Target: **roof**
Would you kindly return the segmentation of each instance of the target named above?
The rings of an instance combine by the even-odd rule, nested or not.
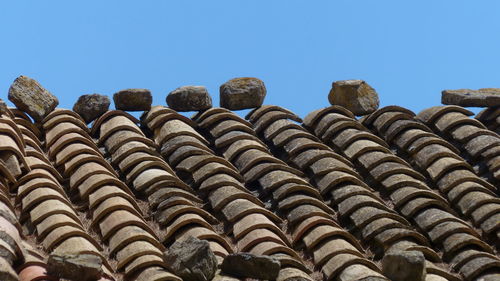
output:
[[[292,112],[278,106],[267,105],[255,109],[244,118],[224,108],[211,108],[188,118],[167,107],[154,106],[138,120],[122,110],[107,111],[89,128],[77,113],[58,107],[39,124],[33,124],[26,114],[14,108],[0,118],[1,223],[17,246],[10,249],[11,259],[0,258],[0,271],[25,281],[44,277],[47,254],[69,252],[94,254],[102,259],[105,276],[100,280],[182,280],[167,269],[163,253],[172,243],[192,236],[208,241],[219,262],[229,253],[246,252],[272,256],[280,260],[282,266],[277,280],[387,280],[382,270],[381,259],[388,253],[398,250],[422,251],[426,260],[426,280],[498,280],[500,273],[498,250],[500,238],[500,202],[498,189],[500,180],[500,109],[488,109],[474,117],[470,111],[458,106],[440,106],[425,110],[417,115],[405,108],[388,106],[358,120],[347,110],[336,105],[309,113],[303,120]],[[238,280],[219,273],[215,280]]]

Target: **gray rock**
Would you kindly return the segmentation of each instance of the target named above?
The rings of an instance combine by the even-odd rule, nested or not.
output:
[[[422,252],[416,251],[392,251],[387,253],[382,260],[383,274],[392,280],[397,281],[421,281],[425,280],[426,275],[425,258]]]
[[[179,88],[178,88],[168,94],[166,98],[167,105],[171,108],[177,111],[199,111],[208,109],[212,107],[212,102],[211,98],[208,93],[207,89],[203,86],[184,86]]]
[[[220,86],[220,106],[232,110],[248,109],[258,107],[262,105],[266,94],[266,89],[264,83],[260,79],[244,77],[246,78],[236,78],[228,81]]]
[[[8,115],[8,113],[7,113],[9,109],[8,109],[7,105],[4,100],[0,99],[0,115]]]
[[[59,103],[58,99],[43,87],[35,80],[25,76],[18,76],[10,87],[8,95],[8,99],[19,109],[29,114],[36,122],[42,121],[45,116],[46,116],[56,108]]]
[[[190,237],[183,241],[176,241],[165,254],[165,261],[174,274],[187,281],[208,281],[214,278],[217,268],[217,260],[207,241],[198,239],[193,237]]]
[[[500,106],[500,88],[484,88],[477,90],[464,89],[452,90],[446,90],[442,91],[442,98],[441,103],[448,105],[456,105],[466,107],[489,107]]]
[[[379,108],[379,98],[377,92],[363,80],[342,80],[340,81],[333,82],[332,87],[328,96],[330,104],[342,106],[349,110],[354,114],[358,116],[370,114]]]
[[[115,108],[119,110],[130,111],[146,111],[151,108],[152,100],[152,96],[150,91],[146,89],[126,89],[118,92],[113,95],[113,99],[115,104]]]
[[[63,255],[57,254],[51,254],[48,259],[47,266],[47,274],[61,278],[64,278],[76,281],[94,281],[99,279],[102,275],[102,261],[100,257],[90,254],[67,254]]]
[[[239,253],[235,254],[231,254],[225,257],[221,266],[221,271],[226,274],[241,278],[250,278],[270,280],[275,280],[279,273],[281,266],[279,261],[269,256],[255,255],[247,253]]]
[[[84,119],[87,124],[98,118],[108,110],[110,105],[110,100],[107,96],[98,94],[89,94],[80,96],[76,103],[75,103],[72,110],[79,114]]]

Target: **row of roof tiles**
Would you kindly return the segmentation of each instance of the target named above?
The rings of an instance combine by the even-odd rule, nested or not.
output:
[[[10,116],[2,115],[2,178],[5,227],[10,226],[17,250],[11,249],[12,256],[4,260],[7,275],[30,280],[24,272],[34,272],[37,277],[51,279],[44,271],[44,260],[23,237],[21,224],[28,225],[46,253],[70,250],[95,254],[103,260],[104,279],[124,278],[136,280],[179,280],[164,264],[162,251],[174,241],[193,236],[207,240],[219,259],[234,251],[245,251],[276,256],[284,264],[278,280],[294,278],[310,279],[317,277],[313,270],[320,270],[326,279],[359,280],[366,277],[385,280],[377,261],[392,249],[418,250],[423,252],[427,260],[427,280],[485,279],[498,277],[499,261],[496,252],[499,234],[497,177],[498,136],[458,107],[442,107],[421,113],[415,120],[413,112],[397,107],[384,108],[357,122],[350,112],[336,106],[310,113],[300,126],[301,119],[286,109],[265,105],[253,111],[245,121],[230,111],[216,108],[202,112],[189,119],[168,108],[154,107],[142,118],[143,128],[137,126],[138,120],[121,111],[111,111],[100,117],[89,130],[78,115],[68,110],[56,110],[46,117],[42,126],[34,126],[22,112],[13,109]],[[144,219],[148,216],[139,206],[137,198],[146,198],[155,223]],[[477,116],[491,128],[493,117],[489,113]],[[474,167],[485,165],[474,170],[459,154],[462,150]],[[452,140],[452,145],[434,134],[432,130]],[[225,225],[229,232],[223,233],[213,225]],[[394,154],[389,148],[395,148],[408,162]],[[90,230],[85,225],[86,218],[90,218]],[[304,257],[312,257],[313,268],[309,263]],[[271,209],[259,199],[270,201]],[[153,228],[160,226],[160,236]],[[374,254],[364,251],[363,247],[369,248]],[[425,121],[431,128],[417,121]],[[231,279],[219,274],[220,279]]]

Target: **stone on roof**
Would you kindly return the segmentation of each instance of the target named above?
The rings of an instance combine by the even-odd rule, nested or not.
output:
[[[232,110],[248,109],[258,107],[262,105],[266,94],[266,89],[263,81],[257,78],[244,77],[242,78],[235,78],[228,81],[220,86],[220,106]]]
[[[51,112],[55,109],[59,102],[57,98],[44,88],[35,80],[26,76],[18,76],[10,87],[8,97],[11,102],[15,104],[17,108],[27,113],[36,121],[40,121]]]
[[[167,105],[174,110],[183,112],[186,111],[199,111],[208,109],[212,107],[212,101],[210,96],[205,86],[184,86],[179,88],[178,88],[168,94],[166,98]]]
[[[152,97],[151,92],[147,89],[141,89],[136,88],[132,89],[127,89],[116,92],[113,96],[113,99],[115,104],[115,108],[119,110],[130,111],[148,111],[151,107],[152,101]]]
[[[83,95],[78,98],[77,102],[73,105],[73,110],[81,116],[85,121],[88,124],[99,117],[107,111],[108,111],[110,104],[110,100],[107,96],[98,94],[86,94],[88,95]]]
[[[449,90],[442,90],[442,98],[441,103],[448,105],[456,105],[466,107],[491,107],[500,106],[500,88],[484,88],[476,90],[465,89]]]
[[[341,80],[332,83],[332,88],[328,96],[330,104],[335,105],[339,105],[349,110],[357,116],[366,115],[371,113],[378,109],[379,103],[378,93],[368,84],[362,80]]]

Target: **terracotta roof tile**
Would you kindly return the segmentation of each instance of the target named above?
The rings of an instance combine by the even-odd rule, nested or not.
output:
[[[88,128],[82,118],[72,110],[56,109],[39,124],[33,124],[28,116],[17,109],[12,109],[0,118],[0,227],[10,235],[0,243],[10,254],[1,259],[0,273],[7,280],[55,280],[45,272],[47,254],[69,251],[96,254],[103,262],[104,280],[182,280],[169,271],[162,253],[173,243],[193,236],[208,242],[219,263],[230,253],[242,251],[273,256],[283,264],[277,280],[301,279],[314,280],[321,271],[324,280],[386,280],[378,266],[385,253],[397,250],[414,250],[424,253],[428,281],[494,279],[499,277],[500,201],[498,197],[498,182],[500,178],[500,109],[488,108],[472,118],[473,113],[459,106],[432,107],[417,114],[399,106],[387,106],[357,120],[351,112],[337,105],[317,110],[302,119],[289,110],[273,105],[265,105],[251,111],[245,119],[224,108],[213,108],[196,113],[191,119],[163,106],[154,106],[138,120],[127,112],[116,110],[106,112]],[[234,280],[229,276],[218,275],[215,280]],[[24,234],[22,225],[29,226]]]

